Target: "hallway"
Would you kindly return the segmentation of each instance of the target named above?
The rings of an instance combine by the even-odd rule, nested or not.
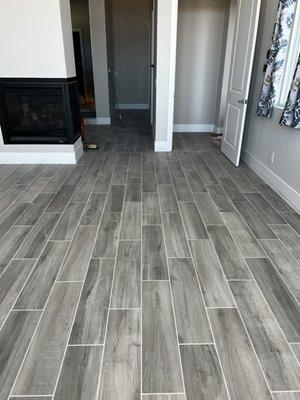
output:
[[[115,125],[110,128],[89,127],[89,139],[99,144],[99,151],[85,153],[77,166],[61,165],[4,165],[0,167],[0,399],[29,400],[209,400],[300,400],[300,394],[300,320],[300,218],[278,195],[244,164],[237,169],[221,154],[218,142],[203,134],[175,134],[173,153],[153,153],[151,136],[147,128],[125,124],[121,129]]]

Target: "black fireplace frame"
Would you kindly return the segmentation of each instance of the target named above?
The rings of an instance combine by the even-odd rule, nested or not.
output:
[[[0,78],[0,122],[4,144],[72,144],[76,142],[80,136],[80,106],[79,101],[78,86],[76,77],[71,78]],[[51,129],[49,132],[49,139],[40,141],[32,135],[32,139],[24,139],[12,140],[11,138],[16,135],[16,131],[11,129],[8,119],[8,110],[7,110],[4,98],[4,89],[13,88],[42,88],[43,90],[47,88],[55,88],[61,90],[64,107],[65,121],[64,138],[59,140],[56,138],[51,139]],[[45,130],[34,129],[36,136],[39,134],[45,134]],[[26,129],[22,128],[22,132],[27,133],[29,136],[33,129]],[[71,90],[75,96],[75,101],[73,100],[71,105]],[[54,130],[52,130],[53,135]]]

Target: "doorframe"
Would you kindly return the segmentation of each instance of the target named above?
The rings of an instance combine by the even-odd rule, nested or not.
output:
[[[157,0],[157,51],[156,94],[155,105],[156,109],[155,130],[155,152],[169,152],[172,150],[173,138],[174,103],[176,68],[177,34],[178,10],[178,0]]]

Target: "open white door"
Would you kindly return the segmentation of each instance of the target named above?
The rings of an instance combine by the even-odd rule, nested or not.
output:
[[[257,33],[261,0],[231,0],[231,13],[235,13],[236,17],[235,19],[236,23],[231,52],[231,59],[225,120],[224,127],[224,132],[222,140],[222,152],[237,166],[239,165],[241,152],[244,128],[248,99]]]

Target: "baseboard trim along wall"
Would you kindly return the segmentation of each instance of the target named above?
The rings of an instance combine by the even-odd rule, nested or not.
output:
[[[124,110],[148,110],[150,107],[148,103],[140,103],[136,104],[126,103],[123,103],[119,104],[119,109]]]
[[[9,146],[9,151],[0,151],[0,164],[76,164],[83,153],[83,148],[81,138],[79,138],[74,145],[15,145]]]
[[[297,212],[300,213],[300,194],[290,186],[283,180],[259,160],[246,150],[243,148],[242,158],[247,165],[252,169],[279,195]]]
[[[85,118],[84,120],[86,125],[110,125],[111,123],[111,118]]]
[[[173,129],[174,133],[211,133],[216,131],[216,128],[214,124],[174,124],[174,125]]]

